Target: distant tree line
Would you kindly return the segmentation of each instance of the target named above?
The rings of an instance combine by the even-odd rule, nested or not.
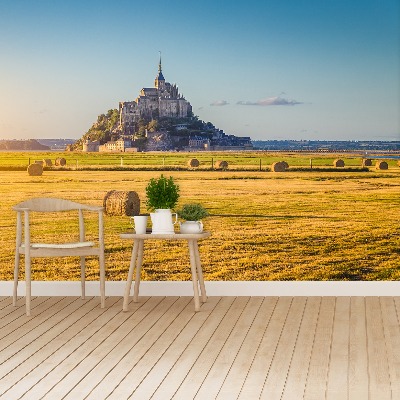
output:
[[[8,150],[12,151],[25,150],[43,150],[45,151],[50,150],[50,147],[45,145],[40,144],[37,140],[33,139],[30,139],[26,140],[0,140],[0,150]]]

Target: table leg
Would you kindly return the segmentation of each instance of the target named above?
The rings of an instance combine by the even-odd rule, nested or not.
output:
[[[200,285],[201,292],[202,302],[206,302],[207,299],[206,292],[203,275],[200,258],[198,246],[198,241],[194,239],[193,243],[196,261],[196,263],[198,278]]]
[[[139,289],[141,275],[141,271],[143,259],[144,245],[144,240],[139,240],[138,256],[137,257],[136,272],[134,288],[133,301],[138,303]]]
[[[188,240],[190,259],[192,278],[194,294],[194,297],[195,311],[199,311],[200,307],[199,294],[197,275],[196,258],[194,240]]]
[[[138,254],[139,244],[139,240],[134,240],[134,244],[133,246],[130,264],[130,267],[128,273],[127,281],[125,289],[124,297],[123,302],[123,311],[127,311],[128,310],[128,306],[130,290],[132,282],[133,274]]]

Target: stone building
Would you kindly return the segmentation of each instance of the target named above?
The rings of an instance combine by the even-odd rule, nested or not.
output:
[[[122,139],[114,140],[105,143],[104,145],[100,145],[98,151],[101,152],[124,152],[128,149],[126,148],[131,148],[131,141],[127,141],[121,138]]]
[[[83,149],[82,147],[83,152],[97,152],[99,151],[100,141],[97,140],[91,141],[88,139],[83,142]]]
[[[195,135],[189,138],[189,145],[187,150],[209,150],[210,148],[210,140],[207,138],[200,136]]]
[[[121,132],[125,135],[133,135],[137,127],[137,124],[141,118],[149,119],[166,117],[181,118],[190,116],[192,113],[192,108],[189,102],[180,94],[176,85],[165,81],[162,71],[161,56],[160,57],[158,69],[158,73],[155,79],[153,88],[143,88],[140,92],[139,96],[133,101],[119,103],[120,123]]]

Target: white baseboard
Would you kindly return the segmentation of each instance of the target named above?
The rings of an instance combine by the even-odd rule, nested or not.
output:
[[[400,296],[400,281],[205,281],[207,296]],[[147,296],[193,296],[193,287],[191,281],[142,281],[140,287],[140,295]],[[32,281],[32,296],[80,296],[80,281]],[[106,285],[106,296],[122,296],[125,288],[125,281],[108,281]],[[0,296],[12,296],[13,281],[0,281]],[[99,282],[89,281],[86,284],[86,295],[91,296],[99,296]],[[22,297],[25,293],[25,282],[21,281],[18,286],[18,295]],[[132,284],[131,293],[133,289]]]

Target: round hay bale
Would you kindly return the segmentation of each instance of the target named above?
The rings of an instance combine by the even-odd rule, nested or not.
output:
[[[43,165],[40,163],[33,163],[28,166],[27,171],[30,176],[41,176],[43,173]]]
[[[271,165],[271,171],[276,172],[284,172],[286,168],[285,169],[285,165],[281,162],[276,162]]]
[[[193,168],[199,167],[200,163],[199,163],[198,159],[194,159],[196,158],[189,160],[188,162],[188,166],[191,167],[195,167]]]
[[[66,161],[65,158],[56,158],[55,163],[56,166],[64,166],[66,165]]]
[[[43,166],[50,167],[52,166],[52,162],[51,159],[43,159]]]
[[[362,167],[371,166],[372,166],[372,160],[370,159],[363,159],[362,165],[364,166]]]
[[[385,161],[379,160],[381,161],[377,161],[375,167],[377,168],[375,169],[382,170],[387,170],[388,168],[388,163]]]
[[[35,160],[34,163],[43,166],[41,167],[45,166],[45,164],[44,160]]]
[[[215,169],[219,169],[224,170],[228,169],[228,162],[223,160],[219,160],[215,162],[214,167]]]
[[[341,168],[345,166],[345,164],[343,160],[341,159],[337,159],[333,161],[333,166],[337,168]]]
[[[103,206],[107,215],[122,216],[132,216],[140,214],[140,200],[138,194],[134,191],[119,191],[113,190],[106,193],[103,202]]]
[[[285,170],[289,168],[289,164],[285,161],[281,161],[281,164],[284,166]]]

